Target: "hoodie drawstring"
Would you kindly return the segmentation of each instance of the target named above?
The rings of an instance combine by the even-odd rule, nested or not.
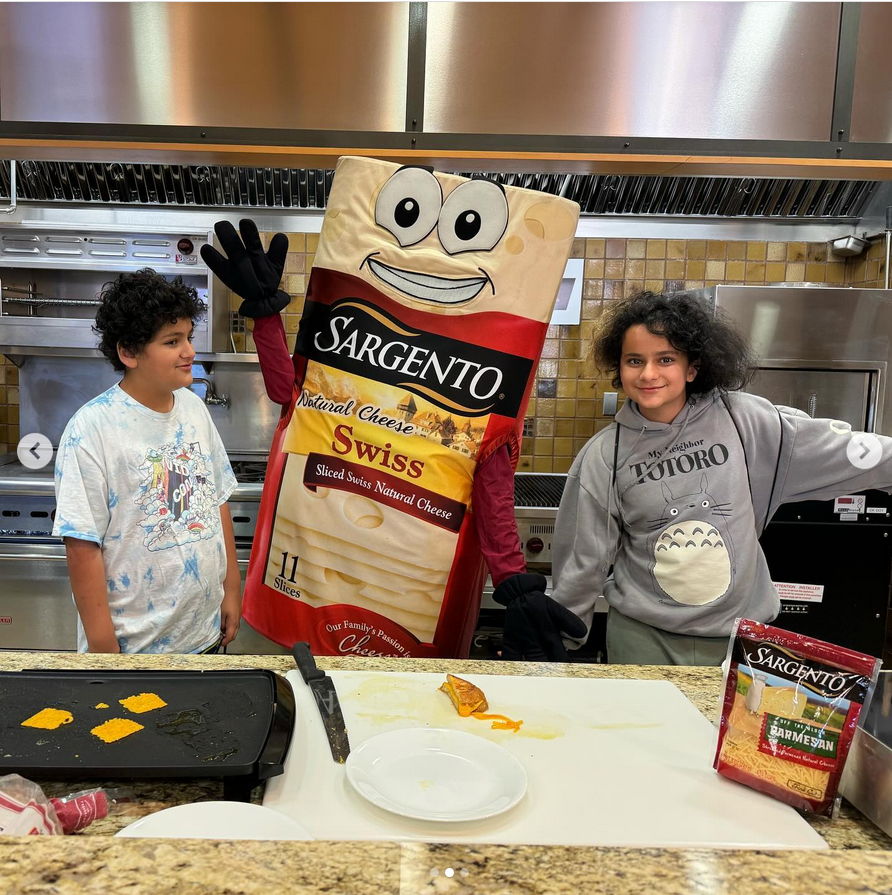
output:
[[[622,429],[621,423],[616,422],[617,430],[614,457],[614,463],[611,478],[611,484],[608,490],[607,521],[606,528],[607,542],[610,543],[612,515],[611,510],[611,502],[616,503],[622,527],[625,523],[619,501],[619,496],[616,491],[617,469],[618,465],[617,461],[620,437]],[[606,574],[614,563],[619,550],[618,543],[614,547],[612,555],[606,560],[602,570]],[[633,455],[638,443],[647,430],[647,426],[644,424],[623,462]]]

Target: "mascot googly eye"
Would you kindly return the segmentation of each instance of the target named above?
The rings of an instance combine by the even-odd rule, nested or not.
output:
[[[397,240],[401,247],[411,246],[426,238],[436,227],[443,202],[442,189],[436,177],[426,169],[410,167],[397,171],[385,184],[378,197],[375,209],[375,222],[390,232]]]
[[[486,181],[471,181],[457,187],[446,199],[439,217],[438,234],[441,245],[451,255],[474,251],[491,251],[499,243],[508,225],[509,209],[504,191],[499,185]]]

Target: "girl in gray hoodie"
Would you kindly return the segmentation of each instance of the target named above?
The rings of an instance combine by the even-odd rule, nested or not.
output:
[[[514,576],[495,597],[506,606],[504,657],[561,660],[586,641],[599,594],[608,602],[607,647],[609,662],[637,664],[721,664],[734,620],[740,616],[769,623],[781,608],[758,539],[780,505],[790,502],[827,499],[868,489],[892,490],[892,438],[856,432],[844,421],[819,419],[741,391],[756,361],[744,337],[704,300],[688,293],[660,294],[644,292],[610,308],[593,345],[597,366],[614,374],[614,384],[629,396],[611,424],[592,438],[575,459],[567,479],[554,533],[553,594],[545,597],[542,575]]]

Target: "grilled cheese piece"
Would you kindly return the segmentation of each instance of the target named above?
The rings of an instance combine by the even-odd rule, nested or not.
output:
[[[450,698],[461,717],[468,717],[477,712],[485,712],[489,707],[484,693],[476,686],[468,681],[447,673],[447,681],[438,688]]]

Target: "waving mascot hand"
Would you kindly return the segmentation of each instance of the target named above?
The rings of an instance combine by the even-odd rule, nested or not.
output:
[[[239,312],[255,319],[254,337],[268,394],[284,408],[272,445],[245,591],[244,617],[256,630],[285,647],[306,639],[315,653],[455,658],[468,655],[485,577],[481,550],[510,618],[525,619],[535,606],[537,618],[581,637],[572,620],[549,612],[539,576],[526,575],[513,512],[513,481],[523,420],[545,334],[574,236],[579,206],[541,193],[369,159],[345,157],[338,162],[292,360],[279,313],[290,299],[279,287],[287,250],[287,237],[276,233],[267,253],[251,220],[240,222],[241,237],[227,221],[214,228],[226,257],[207,245],[201,253],[209,268],[244,301]],[[508,658],[562,658],[563,645],[553,629],[506,646]]]

